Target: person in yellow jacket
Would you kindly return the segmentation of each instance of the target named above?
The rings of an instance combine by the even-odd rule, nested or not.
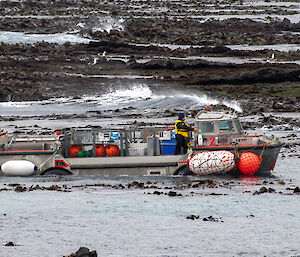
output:
[[[189,131],[193,131],[193,127],[192,129],[185,121],[185,116],[183,113],[179,113],[178,118],[178,119],[175,123],[175,131],[176,145],[174,154],[176,155],[181,154],[185,154],[187,151],[188,147],[187,145],[189,137]],[[183,152],[181,152],[181,148],[183,148]]]

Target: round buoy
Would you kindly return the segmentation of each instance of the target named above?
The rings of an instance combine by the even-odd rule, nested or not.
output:
[[[120,154],[120,150],[118,146],[116,145],[107,145],[106,148],[106,155],[109,156],[119,156]]]
[[[104,145],[100,144],[97,144],[95,147],[96,158],[97,157],[101,157],[105,156],[105,149]]]
[[[70,157],[78,157],[78,153],[82,151],[83,150],[81,146],[77,145],[74,145],[69,148],[69,153]]]
[[[245,152],[241,154],[238,164],[238,168],[242,174],[252,175],[257,172],[260,166],[262,158],[259,156],[253,153],[249,152]]]

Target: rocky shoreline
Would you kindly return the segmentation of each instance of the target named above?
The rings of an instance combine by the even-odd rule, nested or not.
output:
[[[100,3],[81,1],[42,1],[34,5],[29,1],[22,1],[12,6],[8,1],[0,1],[0,30],[31,33],[44,33],[49,34],[75,32],[93,40],[88,44],[74,44],[66,43],[62,45],[43,42],[32,44],[0,44],[0,63],[1,69],[0,92],[0,101],[30,101],[47,99],[62,96],[76,97],[84,93],[92,95],[104,87],[111,87],[117,81],[128,82],[128,77],[150,84],[154,82],[163,85],[172,85],[178,89],[194,90],[216,97],[250,101],[257,107],[266,108],[271,111],[299,111],[300,90],[299,92],[300,70],[299,65],[294,62],[300,58],[299,51],[284,52],[284,44],[299,44],[300,22],[294,24],[288,19],[272,19],[268,22],[245,18],[226,18],[230,13],[223,11],[231,8],[233,14],[244,10],[255,18],[258,8],[265,15],[298,15],[296,6],[281,6],[270,10],[267,5],[260,7],[250,7],[246,2],[241,5],[235,1],[212,1],[211,5],[205,5],[199,1],[184,1],[185,5],[201,12],[192,12],[171,0],[164,3],[147,3],[137,2],[133,5],[123,2]],[[259,50],[238,50],[228,47],[232,45],[245,45],[283,45],[283,51],[269,49]],[[209,13],[213,10],[227,19],[215,19]],[[267,103],[261,102],[252,99],[268,98]],[[154,10],[153,17],[149,17],[148,7]],[[185,46],[172,48],[163,44]],[[240,61],[236,63],[229,58],[235,58]],[[161,12],[162,7],[168,11]]]
[[[113,84],[114,80],[120,80],[120,75],[126,82],[126,75],[137,76],[143,82],[143,76],[152,79],[146,79],[147,83],[154,81],[162,85],[173,84],[175,88],[196,90],[212,96],[223,97],[231,99],[250,99],[267,98],[279,104],[267,107],[271,110],[273,109],[287,111],[299,111],[299,92],[300,70],[298,64],[264,64],[258,63],[232,64],[199,60],[187,60],[173,59],[180,56],[186,56],[186,50],[171,50],[165,47],[143,47],[124,44],[110,44],[98,43],[70,45],[69,44],[59,45],[44,43],[38,43],[34,45],[10,45],[0,44],[1,82],[0,101],[27,101],[48,99],[53,97],[68,96],[75,97],[82,94],[92,94],[102,88]],[[127,60],[115,60],[111,58],[99,56],[102,52],[121,55],[127,54],[131,57]],[[224,53],[233,52],[224,47],[206,47],[204,51],[209,52],[214,55],[222,49]],[[156,54],[161,58],[139,63],[137,59],[143,59]],[[255,55],[250,51],[233,51],[247,55]],[[257,51],[256,55],[261,55],[263,51]],[[259,107],[263,107],[260,102]]]

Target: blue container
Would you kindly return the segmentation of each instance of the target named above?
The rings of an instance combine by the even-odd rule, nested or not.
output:
[[[161,142],[161,146],[162,154],[165,155],[174,155],[176,144],[176,139],[172,139],[170,140],[162,140]]]

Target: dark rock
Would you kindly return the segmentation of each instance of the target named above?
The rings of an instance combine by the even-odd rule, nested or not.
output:
[[[253,195],[257,195],[268,192],[268,189],[265,187],[261,187],[259,191],[255,191],[253,194]]]
[[[90,253],[89,249],[85,247],[80,247],[78,251],[76,253],[76,257],[88,257]]]
[[[300,193],[300,189],[298,185],[293,191],[294,194],[299,194]]]
[[[192,215],[194,214],[191,215],[186,217],[186,219],[190,219],[193,220],[198,219],[201,217],[198,215]]]
[[[269,188],[268,191],[270,193],[272,193],[276,191],[272,188]]]
[[[178,196],[177,193],[178,192],[173,191],[169,191],[168,195],[173,197],[174,196]]]
[[[137,186],[137,187],[142,189],[143,188],[145,187],[145,184],[141,182],[142,183],[138,183]]]
[[[14,242],[10,241],[11,242],[6,243],[5,246],[16,246]]]
[[[20,184],[16,183],[10,183],[12,184],[7,184],[12,187],[21,186]]]
[[[51,191],[55,191],[56,190],[57,191],[62,189],[57,185],[52,185],[47,188],[46,189]]]
[[[121,184],[119,184],[119,189],[125,189],[125,186]]]
[[[16,192],[24,192],[28,189],[25,187],[20,186],[22,185],[18,185],[15,189]]]
[[[207,216],[209,217],[203,218],[203,221],[220,222],[224,222],[220,219],[222,218],[216,218],[212,216]]]
[[[84,247],[80,247],[78,251],[75,253],[70,254],[68,257],[97,257],[97,253],[94,249],[94,251],[90,251],[88,248]]]
[[[257,83],[275,83],[287,81],[300,81],[300,69],[287,69],[285,70],[269,68],[262,68],[252,71],[246,71],[240,74],[236,75],[232,77],[228,77],[218,78],[216,77],[209,80],[206,79],[197,81],[197,83],[205,85],[226,84],[243,84],[247,85]],[[254,86],[249,86],[246,91],[244,88],[244,93],[251,94],[260,92],[258,87]]]
[[[209,195],[216,196],[220,196],[224,194],[220,193],[210,193]]]

